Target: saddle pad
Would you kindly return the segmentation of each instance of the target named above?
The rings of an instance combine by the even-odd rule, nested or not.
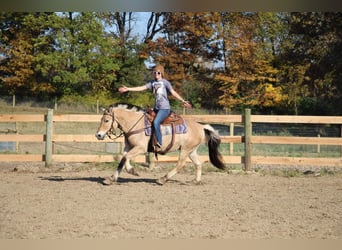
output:
[[[185,121],[181,124],[175,126],[175,133],[178,134],[183,134],[187,133],[187,127],[185,119],[182,120]],[[148,120],[148,118],[146,115],[144,119],[145,125],[145,135],[147,136],[151,136],[152,128],[151,129],[151,124]],[[161,129],[162,135],[172,135],[172,129],[171,125],[161,125]]]

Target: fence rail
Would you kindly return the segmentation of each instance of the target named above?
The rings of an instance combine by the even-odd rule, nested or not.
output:
[[[193,119],[199,122],[205,123],[230,125],[230,131],[229,136],[221,136],[222,142],[230,144],[230,154],[224,154],[225,162],[231,164],[244,164],[246,170],[250,170],[253,164],[272,164],[295,165],[333,166],[342,167],[342,157],[325,157],[323,158],[297,157],[261,156],[252,154],[252,149],[254,144],[282,144],[305,145],[335,145],[340,146],[342,155],[342,137],[311,137],[289,136],[270,136],[252,135],[252,124],[259,123],[324,124],[339,124],[342,135],[342,117],[328,116],[280,116],[258,115],[251,115],[248,108],[243,115],[183,115],[187,119]],[[6,114],[0,115],[0,123],[44,123],[45,128],[44,133],[36,134],[20,134],[17,130],[13,129],[0,133],[0,142],[14,142],[17,144],[24,142],[36,142],[43,143],[45,147],[40,154],[4,153],[0,153],[0,162],[45,162],[46,167],[55,162],[113,162],[116,156],[113,154],[92,153],[86,154],[62,154],[55,152],[54,148],[55,144],[62,143],[86,142],[93,143],[108,143],[113,141],[109,139],[98,141],[93,134],[59,134],[54,131],[62,124],[73,122],[74,123],[92,123],[98,125],[102,115],[54,114],[52,110],[48,110],[47,114],[34,115],[12,114]],[[233,156],[232,150],[234,143],[242,143],[244,146],[244,154],[241,156]],[[163,155],[158,157],[158,161],[163,162],[172,162],[177,160],[177,156],[171,155]],[[243,135],[234,135],[234,124],[242,124],[244,131]],[[135,159],[136,162],[146,162],[146,156],[142,155]],[[114,142],[124,144],[123,138],[118,138]],[[200,155],[202,161],[208,161],[208,156]]]

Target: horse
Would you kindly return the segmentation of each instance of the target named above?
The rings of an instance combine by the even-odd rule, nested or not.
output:
[[[120,103],[119,104],[111,105],[103,111],[103,115],[101,119],[99,127],[95,135],[98,140],[103,140],[106,136],[110,137],[116,134],[117,128],[124,136],[125,143],[123,155],[116,170],[112,176],[106,178],[103,184],[108,185],[118,181],[120,173],[124,166],[128,173],[135,175],[139,175],[130,163],[137,155],[150,152],[149,150],[150,136],[145,133],[148,128],[145,121],[146,114],[146,110],[138,106]],[[173,139],[171,134],[163,134],[163,144],[160,152],[168,148],[168,152],[179,151],[179,157],[176,167],[160,178],[156,180],[156,184],[163,185],[182,169],[185,165],[188,156],[196,167],[196,172],[194,182],[198,184],[201,183],[202,167],[202,163],[199,159],[197,152],[198,147],[202,144],[207,143],[209,154],[209,159],[212,164],[219,169],[225,170],[225,165],[221,154],[218,149],[221,142],[221,138],[214,128],[208,124],[202,124],[190,119],[186,119],[186,123],[187,129],[185,133],[175,134]],[[171,140],[173,144],[170,149]]]

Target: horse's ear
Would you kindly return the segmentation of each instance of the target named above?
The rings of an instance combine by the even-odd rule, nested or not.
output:
[[[103,112],[107,111],[106,110],[106,108],[102,107],[100,107],[100,110]]]

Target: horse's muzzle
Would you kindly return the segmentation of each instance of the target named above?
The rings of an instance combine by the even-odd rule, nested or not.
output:
[[[95,135],[98,140],[103,140],[105,137],[105,133],[97,132]]]

